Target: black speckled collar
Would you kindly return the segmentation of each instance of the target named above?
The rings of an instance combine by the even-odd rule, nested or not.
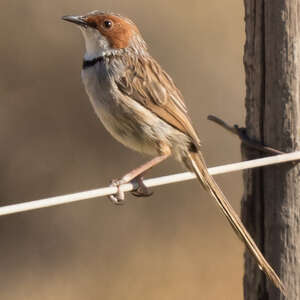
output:
[[[93,66],[98,62],[102,62],[104,59],[104,57],[102,56],[98,56],[100,57],[97,57],[91,60],[83,60],[83,63],[82,68],[85,69],[86,69]]]

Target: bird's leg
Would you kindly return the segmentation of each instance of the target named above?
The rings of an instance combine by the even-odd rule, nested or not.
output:
[[[156,157],[144,164],[135,169],[134,169],[125,175],[119,180],[113,180],[110,186],[114,186],[118,187],[118,191],[115,195],[110,195],[109,197],[112,202],[116,204],[122,204],[122,203],[125,199],[125,193],[120,189],[120,185],[127,183],[133,180],[133,179],[137,179],[137,184],[138,182],[139,186],[137,189],[137,195],[139,194],[141,197],[143,193],[146,193],[146,195],[149,195],[149,190],[147,193],[146,189],[148,190],[142,182],[142,178],[141,175],[153,167],[166,159],[170,156],[170,153],[160,156]]]

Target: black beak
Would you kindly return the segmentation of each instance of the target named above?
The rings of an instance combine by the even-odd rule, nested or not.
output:
[[[87,23],[83,16],[63,16],[62,19],[63,20],[73,23],[80,26],[87,27],[89,26],[88,21]]]

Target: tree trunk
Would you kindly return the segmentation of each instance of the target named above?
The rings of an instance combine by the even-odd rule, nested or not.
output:
[[[299,99],[300,77],[300,0],[274,0],[270,1],[256,0],[244,0],[245,7],[246,37],[244,60],[246,76],[246,129],[249,137],[262,143],[284,152],[291,152],[300,149],[300,128]],[[246,171],[244,173],[245,192],[242,204],[242,217],[246,226],[269,262],[274,268],[286,286],[288,294],[286,298],[270,283],[247,252],[245,256],[244,298],[248,300],[274,300],[279,299],[300,300],[300,164],[292,163],[287,163],[282,165]],[[244,148],[242,152],[245,160],[261,157],[261,153]]]

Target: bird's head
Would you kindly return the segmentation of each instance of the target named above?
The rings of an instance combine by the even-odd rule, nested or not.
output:
[[[144,41],[141,36],[139,31],[135,24],[130,20],[117,14],[109,13],[98,11],[93,11],[93,12],[80,16],[65,16],[61,18],[64,20],[78,25],[82,32],[85,40],[86,50],[85,59],[93,59],[100,56],[106,56],[120,54],[127,50],[132,50],[136,53],[141,52],[141,53],[146,51],[146,46]]]

